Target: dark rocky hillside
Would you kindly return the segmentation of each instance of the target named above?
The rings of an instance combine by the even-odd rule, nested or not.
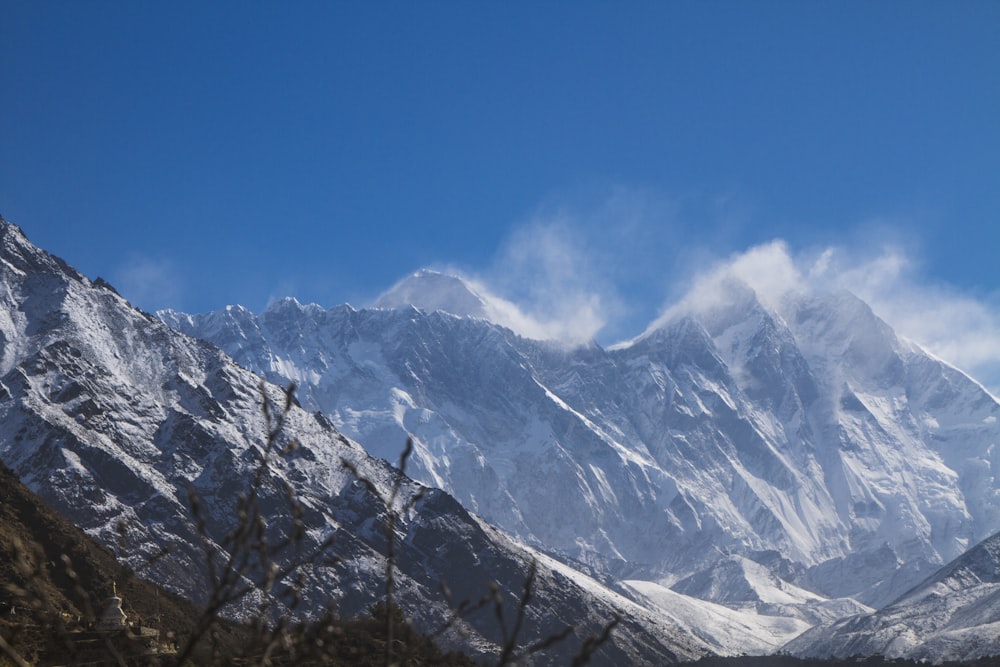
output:
[[[115,559],[111,552],[45,504],[27,488],[7,466],[0,463],[0,665],[15,664],[19,658],[30,664],[119,664],[119,656],[130,665],[171,665],[175,661],[168,649],[189,635],[202,610],[187,600],[145,580]],[[297,658],[278,651],[273,664],[384,664],[384,626],[372,618],[311,625],[289,631],[300,639],[308,639],[312,645],[310,652],[297,651]],[[142,654],[126,642],[99,640],[94,651],[95,633],[88,631],[104,600],[116,588],[131,623],[141,618],[148,632],[156,629],[157,644],[167,652]],[[197,664],[244,664],[252,662],[252,649],[262,638],[249,628],[220,623],[193,660]],[[442,653],[431,640],[403,629],[396,641],[406,646],[400,652],[416,665],[474,665],[463,655]]]
[[[115,586],[123,602],[123,610],[134,620],[141,617],[148,624],[161,628],[165,639],[187,635],[199,611],[193,604],[142,579],[117,561],[110,551],[50,508],[24,486],[7,466],[0,462],[0,607],[3,636],[19,653],[30,657],[68,637],[70,632],[87,627]]]

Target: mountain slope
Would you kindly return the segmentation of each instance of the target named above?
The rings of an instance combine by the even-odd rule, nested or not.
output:
[[[264,396],[278,415],[285,393],[242,368],[216,347],[181,334],[133,308],[103,282],[92,282],[59,260],[32,246],[16,226],[0,223],[0,456],[35,493],[107,546],[132,567],[203,603],[213,581],[207,560],[228,558],[228,534],[241,510],[240,500],[260,473],[261,536],[274,545],[295,532],[301,540],[279,558],[291,559],[333,538],[323,561],[298,568],[303,580],[279,582],[302,594],[295,612],[309,617],[331,607],[348,616],[364,609],[380,596],[386,578],[385,499],[397,484],[395,537],[398,599],[420,629],[438,625],[450,612],[437,587],[446,577],[456,600],[480,597],[493,579],[506,600],[518,599],[532,559],[540,563],[536,585],[537,611],[529,615],[522,640],[532,642],[568,623],[577,627],[578,637],[597,632],[617,613],[625,618],[610,643],[602,647],[599,662],[668,662],[705,653],[706,647],[677,628],[582,575],[557,571],[541,556],[491,528],[440,491],[423,489],[339,434],[325,417],[290,405],[275,446],[281,457],[267,449],[268,428],[261,410]],[[488,614],[467,621],[467,647],[490,653],[501,640],[499,627]],[[254,612],[258,594],[227,610],[235,616]],[[572,654],[580,639],[555,646],[552,656]],[[194,516],[189,507],[192,492],[200,509]],[[364,482],[341,464],[347,460]],[[274,613],[288,613],[288,604],[274,608]],[[405,438],[394,443],[397,455]]]
[[[797,655],[816,657],[880,654],[885,656],[940,662],[947,660],[973,660],[982,657],[1000,655],[1000,533],[985,540],[940,570],[892,604],[872,614],[854,616],[811,629],[785,646],[784,650]]]
[[[258,316],[237,307],[197,316],[166,312],[159,317],[181,330],[217,343],[244,365],[273,380],[299,382],[304,406],[321,411],[376,454],[388,457],[406,432],[415,436],[414,476],[449,492],[468,507],[527,541],[553,549],[608,576],[643,579],[668,586],[687,578],[709,577],[733,553],[766,566],[778,580],[816,594],[820,618],[833,598],[853,597],[867,605],[884,605],[975,542],[999,529],[1000,405],[982,387],[957,370],[901,339],[852,294],[787,294],[780,304],[765,304],[749,286],[732,278],[713,300],[688,301],[634,341],[605,350],[593,344],[574,348],[522,338],[486,319],[406,306],[399,294],[417,303],[437,303],[420,293],[426,274],[395,289],[386,309],[319,308],[285,299]],[[722,599],[708,587],[703,594],[714,600],[769,608],[747,584],[748,600]]]
[[[115,585],[123,598],[127,614],[144,616],[162,628],[182,635],[190,631],[199,610],[187,600],[168,593],[137,577],[126,567],[118,562],[109,550],[99,545],[77,527],[45,505],[40,499],[23,486],[10,469],[0,463],[0,583],[0,596],[5,621],[20,620],[18,613],[10,614],[11,604],[19,607],[21,616],[31,612],[30,604],[34,599],[42,603],[42,611],[49,613],[64,612],[73,616],[98,613]],[[22,600],[12,595],[11,583],[25,593]],[[68,557],[74,578],[68,576],[63,556]]]

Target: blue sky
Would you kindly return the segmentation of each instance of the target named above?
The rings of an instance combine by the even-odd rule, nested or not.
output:
[[[778,248],[804,265],[834,247],[843,274],[857,276],[889,262],[896,272],[879,286],[884,311],[903,332],[941,350],[978,350],[959,364],[1000,378],[1000,278],[996,258],[1000,237],[1000,3],[994,2],[293,2],[61,2],[0,0],[0,214],[23,228],[31,240],[92,276],[103,276],[141,308],[199,312],[238,302],[258,311],[275,298],[292,294],[303,302],[364,304],[406,274],[424,266],[458,268],[529,310],[564,313],[578,303],[596,309],[595,335],[604,343],[636,335],[703,269],[763,247]],[[975,340],[927,341],[928,308],[938,308]]]

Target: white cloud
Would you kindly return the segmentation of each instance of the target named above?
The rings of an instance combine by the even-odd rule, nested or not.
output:
[[[536,333],[531,337],[556,339],[574,343],[590,340],[602,329],[607,321],[606,310],[610,304],[592,271],[585,248],[580,242],[579,234],[566,219],[555,219],[534,222],[517,230],[506,243],[486,279],[518,303],[518,308],[509,300],[502,307],[512,319],[520,316],[522,328],[530,327]],[[514,316],[515,307],[520,315]]]
[[[899,333],[917,342],[941,358],[963,369],[988,386],[995,395],[1000,396],[1000,309],[995,301],[960,292],[954,287],[917,281],[906,263],[901,264],[899,275],[892,276],[892,259],[887,259],[885,264],[870,271],[854,273],[850,277],[849,288],[870,304],[874,311],[893,326]]]
[[[590,340],[603,324],[599,315],[599,298],[592,294],[590,304],[579,301],[588,297],[581,295],[558,305],[555,310],[545,313],[537,302],[528,306],[537,309],[530,312],[525,311],[522,307],[493,293],[481,281],[465,278],[486,303],[487,316],[489,320],[507,327],[525,337],[541,340],[554,340],[572,344],[581,344]]]
[[[114,272],[113,284],[119,293],[135,306],[146,309],[164,308],[166,304],[179,304],[182,289],[181,275],[171,260],[134,256]]]
[[[642,189],[615,187],[594,195],[579,196],[575,205],[562,200],[545,204],[511,233],[488,269],[478,274],[478,280],[516,306],[537,336],[577,343],[597,338],[606,342],[636,333],[652,316],[679,265],[675,251],[677,237],[683,234],[674,202]]]
[[[1000,386],[1000,304],[996,300],[965,293],[953,286],[934,282],[922,275],[920,262],[899,248],[888,246],[871,256],[851,260],[846,250],[828,250],[830,260],[812,277],[813,289],[820,285],[830,285],[847,289],[866,301],[879,316],[886,321],[901,335],[918,343],[936,355],[966,371],[992,388],[995,394]]]

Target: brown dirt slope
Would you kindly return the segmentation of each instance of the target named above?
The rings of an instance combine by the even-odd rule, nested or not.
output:
[[[93,643],[84,631],[102,609],[101,605],[116,586],[125,611],[132,620],[143,619],[144,623],[162,630],[161,637],[188,635],[199,611],[194,604],[135,576],[129,569],[118,562],[110,551],[49,507],[22,484],[14,473],[0,461],[0,637],[5,645],[0,653],[0,665],[13,654],[31,664],[57,664],[79,660],[86,646]]]

